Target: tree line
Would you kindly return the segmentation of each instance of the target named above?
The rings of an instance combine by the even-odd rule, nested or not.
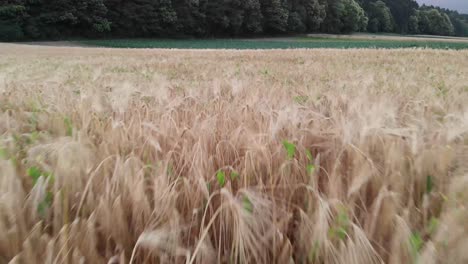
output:
[[[230,37],[321,32],[327,33],[374,32],[468,36],[468,16],[455,11],[429,6],[420,6],[413,0],[0,0],[0,39],[9,41],[18,40],[117,37],[181,37],[185,36],[204,37]]]

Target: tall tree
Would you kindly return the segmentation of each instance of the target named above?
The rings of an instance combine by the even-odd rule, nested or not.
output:
[[[368,19],[364,11],[360,5],[354,0],[344,0],[344,8],[342,13],[340,17],[342,21],[342,28],[339,30],[342,32],[349,33],[347,32],[365,31],[368,23]]]
[[[322,31],[333,33],[347,33],[355,31],[363,31],[367,28],[368,19],[364,11],[360,5],[354,0],[329,0],[328,2],[326,14],[327,14],[322,27]]]
[[[207,1],[205,6],[205,10],[207,27],[208,31],[217,35],[221,34],[225,34],[226,31],[229,26],[230,21],[227,15],[227,11],[229,7],[229,0],[222,0],[218,1]]]
[[[0,40],[37,39],[53,39],[75,37],[161,37],[184,36],[235,36],[259,34],[280,34],[310,32],[345,33],[359,31],[436,34],[464,36],[468,35],[468,15],[463,15],[458,12],[431,6],[420,6],[413,0],[0,0]]]
[[[243,24],[244,24],[245,8],[243,1],[239,0],[221,0],[217,1],[208,1],[206,4],[206,19],[208,30],[211,33],[215,35],[238,35],[242,32]]]
[[[262,26],[263,17],[261,9],[261,5],[259,0],[245,0],[243,6],[244,11],[243,30],[246,33],[259,33],[263,31],[263,24]]]
[[[108,0],[107,5],[109,12],[109,18],[112,22],[113,20],[112,31],[119,35],[128,35],[138,37],[160,36],[170,34],[176,28],[177,16],[175,10],[173,9],[171,0]]]
[[[326,14],[327,14],[321,27],[322,32],[335,33],[340,33],[341,31],[342,26],[343,26],[341,17],[344,12],[345,7],[344,2],[343,0],[328,0],[326,3]]]
[[[288,16],[289,16],[287,8],[281,0],[262,0],[262,6],[264,18],[264,30],[270,33],[281,33],[286,32],[287,28],[288,20]]]
[[[419,21],[419,28],[421,33],[436,35],[454,35],[454,28],[447,14],[439,12],[437,9],[432,8],[430,9],[426,9],[422,10],[418,13],[419,15],[418,19]]]
[[[326,16],[326,5],[318,0],[303,0],[302,5],[304,6],[305,12],[305,22],[308,31],[317,31],[320,27],[322,23],[323,23]]]
[[[0,4],[0,33],[1,39],[9,41],[18,40],[24,38],[23,25],[26,14],[26,9],[23,1],[5,1]]]
[[[232,35],[238,35],[242,33],[242,29],[244,21],[245,13],[245,7],[243,1],[239,0],[229,0],[227,4],[226,17],[227,17],[229,21],[228,32]]]
[[[412,15],[414,15],[419,6],[415,0],[383,0],[390,9],[394,18],[397,32],[402,33],[407,33],[408,31],[409,20]]]
[[[367,14],[368,12],[369,21],[368,30],[371,32],[389,32],[393,31],[394,26],[394,22],[392,14],[388,6],[383,1],[379,0],[377,2],[372,2],[368,5]]]
[[[93,33],[104,32],[110,30],[110,24],[106,17],[107,9],[102,0],[36,0],[34,1],[27,1],[25,6],[27,14],[24,24],[24,31],[27,36],[34,38],[40,38],[53,39],[73,36],[79,34],[83,36],[93,35]]]
[[[204,8],[206,1],[194,0],[173,0],[174,8],[176,12],[177,16],[177,24],[178,32],[185,35],[202,36],[206,34],[207,30],[205,22],[206,18],[206,14]]]
[[[288,27],[289,31],[294,32],[301,32],[308,31],[310,32],[317,31],[322,23],[326,15],[325,6],[318,0],[289,0],[288,3],[289,16],[288,23]]]
[[[408,29],[408,33],[415,34],[419,34],[420,32],[419,27],[419,23],[418,12],[420,11],[417,11],[414,15],[410,16],[409,20]]]
[[[457,11],[455,11],[443,8],[431,6],[426,6],[424,5],[419,9],[424,10],[435,9],[440,12],[438,13],[445,14],[449,17],[449,18],[454,28],[454,34],[457,36],[468,36],[468,15],[459,14]]]
[[[177,30],[177,25],[178,27],[177,20],[177,14],[174,8],[171,0],[159,0],[159,5],[157,9],[159,13],[159,22],[161,29],[161,34],[166,35],[168,35],[172,33]]]

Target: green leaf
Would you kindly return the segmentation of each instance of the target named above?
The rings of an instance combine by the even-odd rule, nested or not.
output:
[[[47,173],[43,173],[45,177],[47,177],[49,180],[49,184],[53,185],[55,180],[54,174],[52,173],[45,172]]]
[[[32,139],[30,137],[26,136],[24,139],[25,143],[27,144],[31,144],[32,143]]]
[[[344,240],[346,237],[347,233],[345,228],[341,227],[337,227],[335,230],[335,234],[337,235],[339,239]]]
[[[53,193],[49,191],[50,192],[47,192],[45,199],[46,204],[50,206],[52,205],[53,199]]]
[[[37,184],[36,183],[42,174],[43,174],[41,170],[38,168],[34,166],[32,167],[30,167],[27,171],[28,176],[32,178],[33,182],[33,184]]]
[[[31,116],[29,121],[30,121],[31,125],[35,130],[38,124],[38,118],[36,113],[34,111]]]
[[[261,71],[262,74],[266,75],[270,74],[269,73],[268,69],[265,69]]]
[[[309,97],[307,96],[296,96],[295,98],[294,96],[294,101],[299,104],[303,105],[304,104],[308,101]]]
[[[167,167],[166,172],[168,176],[172,176],[173,174],[173,168],[172,164],[168,164]]]
[[[8,157],[7,150],[4,148],[0,148],[0,158],[3,159],[7,159]]]
[[[416,232],[417,233],[413,233],[410,237],[410,242],[411,250],[414,256],[416,256],[421,249],[423,245],[424,242],[420,234]]]
[[[223,171],[219,170],[216,175],[218,183],[221,186],[219,187],[224,187],[226,181],[225,177],[225,173]]]
[[[211,183],[209,182],[208,183],[207,181],[206,186],[209,194],[211,191]]]
[[[314,245],[311,249],[308,256],[308,261],[313,263],[316,259],[318,255],[319,246],[319,242],[317,241],[315,241]]]
[[[231,180],[233,180],[233,181],[237,179],[239,177],[239,173],[235,171],[232,171],[230,175]]]
[[[39,178],[42,176],[46,178],[49,178],[50,176],[50,182],[53,183],[54,179],[54,175],[48,172],[45,172],[38,168],[39,167],[31,166],[27,171],[27,175],[33,180],[33,184],[36,184]]]
[[[25,137],[25,141],[27,144],[31,144],[35,142],[39,137],[39,133],[40,132],[34,131]]]
[[[313,164],[309,164],[308,166],[307,164],[307,170],[308,174],[313,174],[313,173],[315,170],[315,166]]]
[[[439,225],[439,220],[437,218],[433,217],[432,217],[429,222],[428,227],[428,233],[431,235],[433,235],[437,229]]]
[[[433,179],[431,175],[428,175],[426,179],[426,192],[427,194],[431,193],[432,189],[433,191],[434,186]]]
[[[311,153],[308,149],[305,150],[306,154],[306,155],[309,161],[313,161],[313,157]]]
[[[346,209],[341,209],[338,215],[338,219],[337,221],[338,225],[344,227],[348,227],[348,226],[350,222],[348,215],[346,211]]]
[[[12,136],[15,146],[17,146],[21,147],[21,141],[20,137],[16,134],[13,134]]]
[[[244,196],[242,201],[243,205],[243,207],[247,212],[252,213],[253,211],[253,205],[250,200],[247,196]]]
[[[283,145],[287,152],[287,155],[288,159],[293,159],[295,154],[296,148],[296,146],[292,143],[289,142],[285,140],[284,142],[283,140]]]
[[[339,238],[341,240],[345,240],[345,239],[347,235],[346,229],[344,227],[338,226],[339,227],[334,227],[329,229],[329,231],[328,235],[333,238]]]
[[[30,135],[30,139],[33,144],[39,137],[39,132],[35,131],[33,131]]]
[[[442,241],[442,245],[444,249],[447,249],[448,247],[448,241],[449,240],[445,239]]]
[[[40,216],[44,218],[46,213],[47,206],[44,201],[43,201],[39,203],[37,208],[37,212],[38,212]]]
[[[38,208],[37,209],[39,214],[43,217],[45,217],[46,210],[52,206],[53,198],[53,193],[49,191],[49,192],[46,193],[46,196],[43,201],[38,204]]]
[[[342,240],[344,240],[345,239],[347,235],[347,231],[350,224],[350,220],[347,213],[346,208],[340,206],[339,211],[337,217],[335,221],[334,227],[330,228],[329,231],[329,236],[334,237],[336,237]]]
[[[445,202],[447,202],[449,199],[447,196],[442,193],[440,193],[440,195],[444,201]]]
[[[72,123],[69,117],[65,117],[64,119],[64,123],[66,128],[66,135],[68,136],[72,136],[73,132],[73,128]]]

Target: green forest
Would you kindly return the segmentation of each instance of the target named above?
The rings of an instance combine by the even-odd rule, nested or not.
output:
[[[323,33],[379,32],[405,34],[422,34],[456,36],[468,36],[468,15],[431,6],[420,6],[413,0],[1,0],[0,5],[0,40],[7,41],[36,40],[52,40],[76,38],[144,38],[161,37],[165,38],[182,37],[229,37],[268,36],[318,32]]]

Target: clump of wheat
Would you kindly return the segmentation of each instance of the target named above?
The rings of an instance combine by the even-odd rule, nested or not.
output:
[[[0,51],[0,263],[219,263],[467,263],[468,173],[466,166],[468,158],[468,53],[464,51],[400,50],[228,51],[152,51],[30,47],[2,45]]]

